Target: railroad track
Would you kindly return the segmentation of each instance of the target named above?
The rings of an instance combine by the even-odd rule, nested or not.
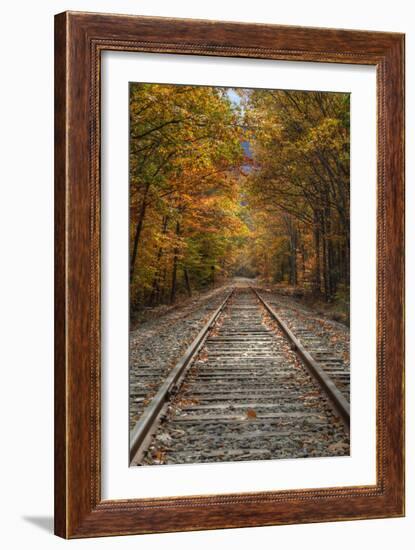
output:
[[[285,325],[295,336],[300,345],[307,350],[312,357],[335,384],[338,389],[343,395],[346,401],[350,403],[350,363],[346,361],[341,349],[334,349],[333,346],[327,346],[327,331],[325,326],[316,329],[316,321],[307,317],[305,314],[291,305],[291,307],[282,300],[273,298],[266,303],[278,312],[279,321]],[[258,296],[262,299],[262,294],[258,291]]]
[[[130,457],[132,465],[188,463],[343,455],[349,453],[349,407],[346,399],[328,373],[306,349],[257,290],[246,287],[233,289],[212,315],[181,359],[171,371],[144,411],[130,435]],[[146,376],[152,376],[151,369],[146,371]]]

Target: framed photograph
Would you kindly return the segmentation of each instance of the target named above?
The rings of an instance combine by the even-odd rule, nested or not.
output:
[[[404,34],[67,12],[55,19],[55,533],[70,538],[404,516]]]

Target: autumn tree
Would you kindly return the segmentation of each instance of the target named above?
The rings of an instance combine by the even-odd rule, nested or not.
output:
[[[349,211],[350,207],[349,163],[349,94],[339,93],[240,89],[231,91],[225,88],[133,83],[130,87],[130,290],[132,309],[155,306],[162,303],[174,303],[179,295],[191,296],[193,291],[211,286],[230,276],[243,275],[297,287],[310,288],[330,302],[342,293],[348,296],[350,247]]]
[[[232,106],[225,89],[206,87],[141,84],[132,84],[130,90],[130,278],[132,302],[135,306],[150,305],[175,300],[178,286],[185,288],[190,296],[193,285],[197,288],[209,283],[214,277],[214,272],[226,273],[228,261],[223,259],[224,254],[233,255],[229,249],[232,239],[232,232],[240,229],[235,218],[238,205],[238,171],[243,159],[239,119],[240,113]]]
[[[349,224],[350,195],[349,174],[349,95],[341,93],[260,90],[252,90],[244,95],[246,124],[250,129],[254,162],[254,166],[249,179],[250,204],[256,215],[258,238],[264,240],[262,226],[276,228],[271,234],[267,231],[267,240],[261,244],[270,252],[279,238],[280,240],[269,277],[276,281],[286,281],[293,285],[312,283],[315,291],[322,293],[327,300],[332,300],[338,290],[347,290],[349,286],[350,233]]]

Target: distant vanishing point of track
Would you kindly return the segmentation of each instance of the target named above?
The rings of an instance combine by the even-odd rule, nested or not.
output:
[[[181,359],[169,373],[146,408],[130,434],[130,456],[132,465],[171,464],[345,455],[349,454],[349,369],[342,359],[320,345],[308,326],[296,319],[296,324],[291,330],[258,290],[247,287],[233,289],[213,314]],[[150,379],[153,375],[149,366],[143,374]]]

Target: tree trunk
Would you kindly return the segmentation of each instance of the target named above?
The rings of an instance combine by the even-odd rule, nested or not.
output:
[[[155,303],[160,303],[160,262],[163,255],[163,249],[161,245],[158,251],[156,265],[157,270],[154,276],[152,285],[152,289],[149,301],[149,306],[155,305]],[[169,217],[164,215],[162,223],[162,235],[166,234],[168,222]],[[158,301],[156,302],[156,297],[157,295]]]
[[[186,267],[183,268],[184,274],[184,276],[186,287],[189,297],[193,296],[192,295],[191,287],[190,282],[189,275]]]
[[[325,300],[328,301],[329,299],[329,284],[328,275],[329,277],[328,270],[328,254],[326,230],[326,227],[324,213],[321,217],[322,233],[322,252],[323,274],[324,294]]]
[[[332,266],[331,234],[330,215],[330,210],[326,208],[322,216],[323,236],[323,255],[324,277],[324,290],[325,298],[328,302],[332,299],[333,293]]]
[[[175,245],[174,252],[173,267],[172,276],[172,280],[170,298],[170,303],[174,303],[176,296],[177,269],[178,259],[179,248],[177,244]],[[180,224],[178,220],[176,223],[176,237],[179,237],[180,233]]]
[[[292,286],[297,286],[297,233],[296,229],[294,225],[292,225],[290,233],[291,233],[290,238],[290,268],[291,272],[290,281]]]
[[[320,295],[321,289],[321,271],[320,266],[321,262],[320,243],[320,231],[318,219],[317,215],[315,215],[314,230],[314,237],[315,259],[315,268],[314,287],[314,291]]]
[[[161,283],[159,291],[159,303],[164,303],[166,297],[166,293],[167,273],[167,265],[165,265],[163,270],[163,274],[161,278]]]
[[[130,283],[132,282],[134,273],[136,260],[138,253],[138,247],[140,236],[142,229],[147,205],[146,201],[148,193],[150,186],[150,182],[146,186],[139,214],[135,231],[133,249],[131,257],[130,270]]]
[[[302,239],[300,239],[301,245],[300,245],[301,265],[301,279],[302,279],[301,283],[303,287],[306,280],[306,276],[305,259],[305,249],[304,244],[302,241]]]

